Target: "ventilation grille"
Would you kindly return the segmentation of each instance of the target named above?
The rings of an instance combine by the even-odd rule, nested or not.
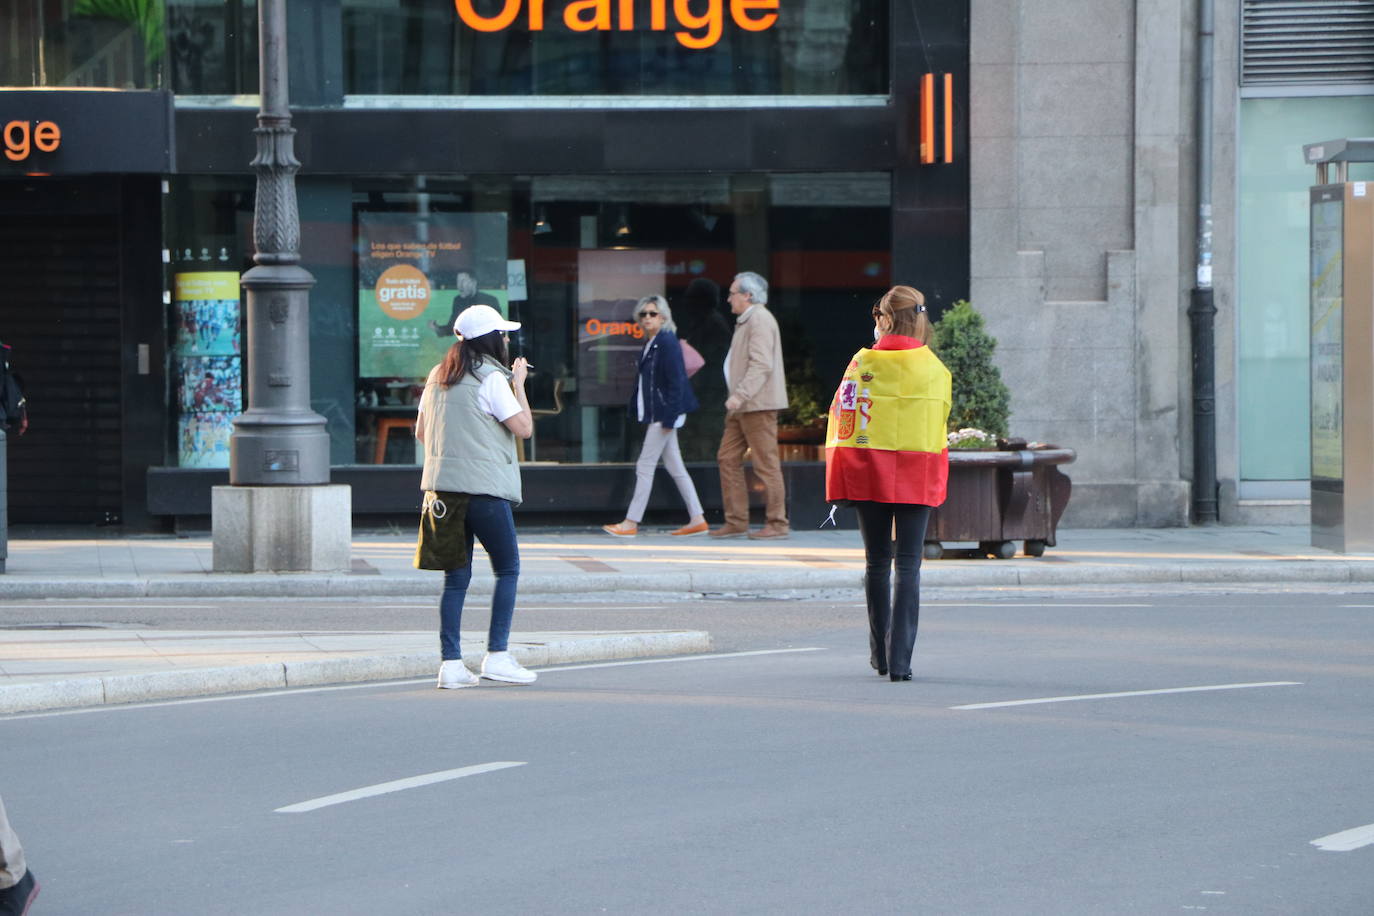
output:
[[[1374,0],[1244,0],[1242,31],[1242,65],[1241,82],[1243,86],[1374,84]]]

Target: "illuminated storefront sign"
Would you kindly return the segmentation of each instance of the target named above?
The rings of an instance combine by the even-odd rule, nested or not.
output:
[[[172,92],[164,90],[42,89],[0,88],[0,175],[164,174],[174,170]]]
[[[34,151],[43,152],[54,152],[61,146],[61,130],[55,122],[48,120],[32,122],[24,120],[12,120],[5,124],[2,131],[5,157],[14,162],[26,161]]]
[[[637,27],[633,0],[571,0],[563,9],[562,22],[570,31],[634,31]],[[694,13],[692,0],[671,0],[673,18],[680,29],[672,34],[686,48],[697,50],[714,47],[722,36],[726,19],[726,0],[705,0],[705,12]],[[527,2],[526,28],[533,33],[545,28],[545,0],[505,0],[500,12],[492,16],[482,16],[474,9],[474,0],[454,0],[458,15],[467,26],[480,32],[496,32],[512,27]],[[778,19],[779,0],[728,0],[729,18],[740,30],[759,32],[772,28]],[[668,28],[668,0],[650,0],[648,30],[665,32]]]

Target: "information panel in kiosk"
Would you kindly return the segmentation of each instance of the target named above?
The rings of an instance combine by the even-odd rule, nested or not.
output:
[[[1374,552],[1374,182],[1347,181],[1347,162],[1374,162],[1374,140],[1350,139],[1305,146],[1306,161],[1318,166],[1317,184],[1310,189],[1310,340],[1311,544],[1338,552]]]

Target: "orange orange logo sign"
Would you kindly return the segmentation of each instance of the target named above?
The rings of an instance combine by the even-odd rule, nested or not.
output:
[[[619,30],[630,31],[635,29],[634,0],[572,0],[564,7],[562,19],[567,29],[578,32]],[[690,49],[705,49],[715,46],[721,38],[726,18],[726,0],[706,0],[706,10],[700,13],[692,12],[693,0],[671,0],[673,15],[680,30],[673,32],[677,42]],[[458,15],[467,26],[480,32],[498,32],[510,27],[520,15],[523,3],[528,2],[527,27],[532,33],[544,30],[545,0],[505,0],[499,12],[491,16],[480,15],[474,8],[474,0],[454,0]],[[728,0],[729,17],[738,28],[747,31],[763,31],[771,28],[778,19],[779,0]],[[667,31],[669,0],[650,0],[649,31]]]
[[[61,130],[53,121],[41,121],[31,124],[27,121],[13,120],[5,124],[2,130],[5,155],[9,160],[18,162],[27,159],[35,149],[42,152],[54,152],[59,148],[61,141]]]

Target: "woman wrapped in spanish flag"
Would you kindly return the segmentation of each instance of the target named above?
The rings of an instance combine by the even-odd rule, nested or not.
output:
[[[948,466],[946,427],[951,405],[951,374],[926,344],[931,330],[922,293],[909,286],[894,286],[873,307],[875,343],[854,355],[831,404],[826,441],[826,499],[855,507],[866,554],[865,590],[870,627],[871,666],[894,681],[909,681],[919,613],[919,577],[924,537],[931,510],[945,500]],[[892,578],[894,529],[896,577]]]

